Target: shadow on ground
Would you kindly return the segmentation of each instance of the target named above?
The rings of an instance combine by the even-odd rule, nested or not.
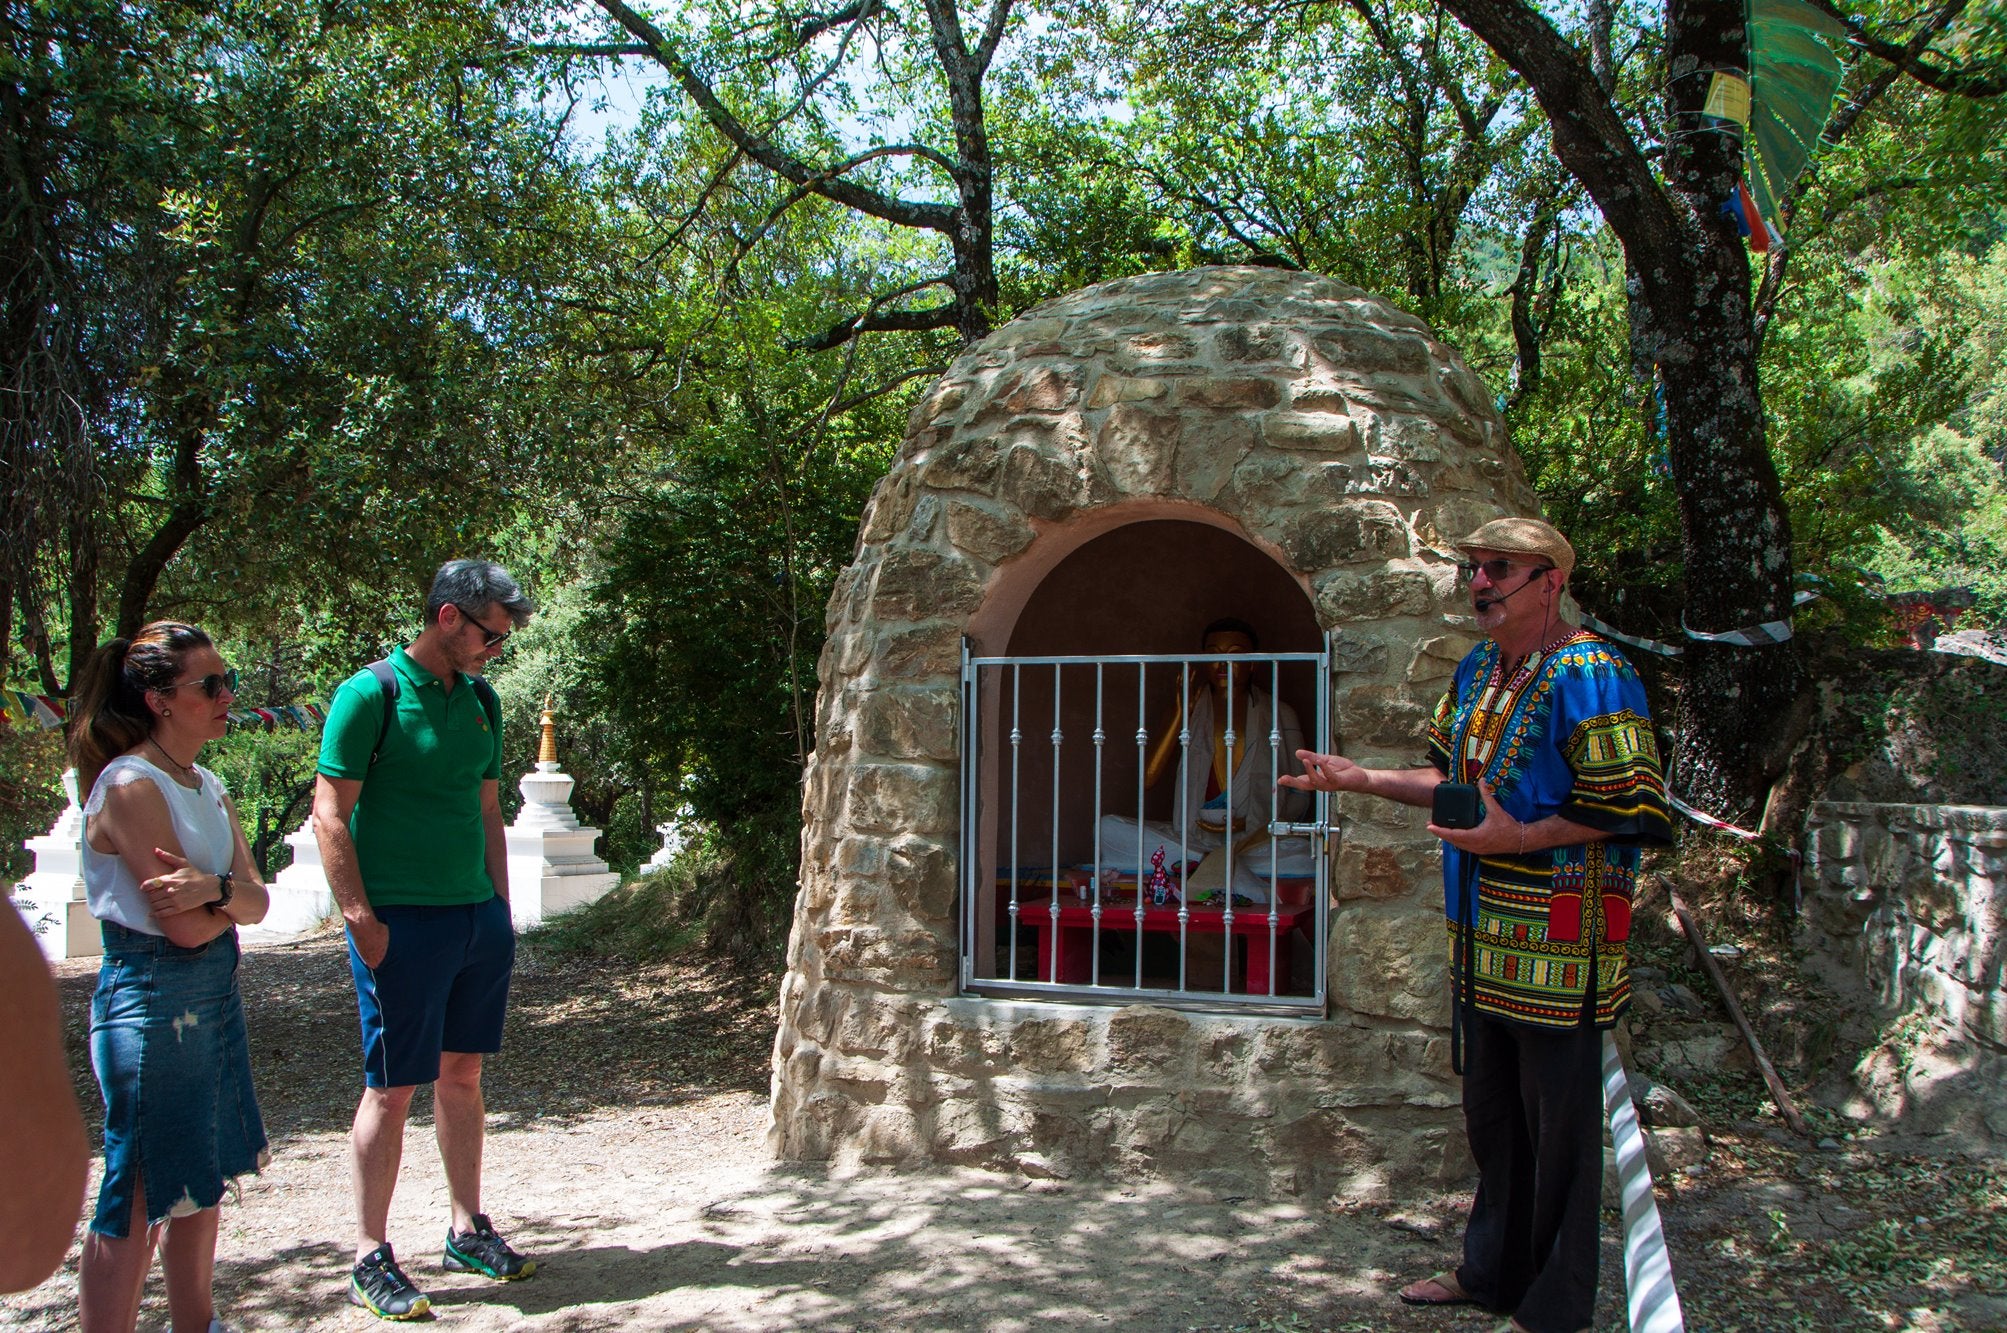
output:
[[[718,966],[700,963],[641,967],[613,960],[543,956],[530,936],[519,955],[503,1052],[492,1060],[489,1109],[497,1129],[529,1118],[582,1116],[609,1107],[676,1104],[695,1094],[732,1089],[764,1091],[774,1018],[771,986]],[[256,1085],[268,1133],[276,1145],[291,1135],[348,1129],[360,1087],[359,1027],[342,932],[328,931],[291,942],[247,948],[239,971]],[[74,1082],[94,1136],[101,1131],[101,1100],[88,1063],[87,1024],[96,965],[82,960],[61,965],[58,976]],[[424,1093],[413,1113],[429,1115]]]

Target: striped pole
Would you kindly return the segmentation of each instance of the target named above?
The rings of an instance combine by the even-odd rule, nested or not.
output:
[[[1684,1333],[1685,1328],[1646,1158],[1644,1139],[1613,1033],[1606,1029],[1603,1035],[1604,1095],[1615,1149],[1622,1204],[1624,1259],[1630,1333]]]

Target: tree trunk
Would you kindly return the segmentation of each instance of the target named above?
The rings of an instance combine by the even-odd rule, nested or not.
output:
[[[951,279],[956,298],[956,331],[970,345],[990,333],[998,296],[993,257],[993,168],[982,95],[983,79],[1010,0],[998,0],[989,27],[972,53],[967,44],[956,5],[949,0],[930,0],[926,6],[936,54],[948,92],[950,115],[958,157],[952,174],[957,192],[957,206],[949,236],[953,260]]]
[[[121,587],[116,633],[129,637],[146,623],[148,607],[167,564],[186,542],[208,519],[207,505],[185,502],[176,505],[128,566]]]
[[[1699,115],[1713,73],[1748,69],[1742,0],[1667,0],[1664,180],[1656,178],[1595,69],[1597,60],[1567,42],[1540,13],[1521,0],[1445,0],[1446,6],[1530,83],[1548,118],[1557,157],[1587,190],[1625,249],[1634,364],[1656,368],[1666,397],[1671,465],[1681,513],[1688,629],[1718,633],[1790,618],[1792,537],[1765,437],[1746,254],[1732,223],[1719,211],[1740,178],[1741,138],[1734,126]],[[1734,821],[1754,819],[1770,779],[1765,740],[1796,691],[1796,658],[1790,646],[1740,647],[1688,641],[1670,784],[1684,799]]]
[[[44,614],[40,606],[30,598],[25,587],[17,593],[17,603],[22,619],[22,641],[29,648],[34,659],[38,679],[42,684],[43,692],[53,695],[61,695],[65,693],[54,669],[53,657]]]
[[[1669,68],[1665,91],[1668,122],[1677,128],[1666,157],[1667,187],[1680,217],[1675,247],[1626,244],[1643,299],[1631,301],[1632,348],[1640,363],[1657,365],[1666,400],[1669,457],[1682,520],[1687,629],[1718,634],[1791,618],[1792,535],[1774,462],[1768,450],[1760,392],[1748,253],[1736,227],[1721,211],[1742,176],[1742,134],[1700,115],[1714,71],[1748,69],[1742,0],[1668,0],[1667,16]],[[1686,800],[1745,826],[1757,817],[1774,772],[1763,771],[1769,735],[1797,692],[1797,663],[1792,644],[1746,646],[1687,641],[1671,783]]]
[[[95,525],[80,508],[68,515],[67,538],[69,550],[69,656],[66,684],[72,685],[79,680],[89,658],[96,649],[100,624],[97,611],[98,581],[100,550]],[[45,680],[53,673],[45,652],[43,669]]]
[[[1697,243],[1686,252],[1692,266],[1645,308],[1633,302],[1631,338],[1642,363],[1657,365],[1665,397],[1669,456],[1682,519],[1686,626],[1693,630],[1718,633],[1790,618],[1791,531],[1766,436],[1758,389],[1746,265],[1739,239]],[[1773,723],[1786,714],[1798,686],[1793,645],[1741,646],[1687,640],[1674,739],[1671,786],[1684,800],[1739,824],[1755,818],[1772,777],[1761,762]]]

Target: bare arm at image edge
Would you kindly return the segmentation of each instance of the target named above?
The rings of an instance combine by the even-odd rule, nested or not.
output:
[[[0,1294],[34,1287],[56,1269],[67,1251],[81,1213],[88,1168],[88,1144],[62,1046],[58,995],[37,945],[17,911],[10,905],[0,908],[0,1010],[9,1020],[0,1026],[0,1069],[6,1070],[0,1113],[8,1131],[0,1136],[0,1178],[11,1183],[0,1195]]]

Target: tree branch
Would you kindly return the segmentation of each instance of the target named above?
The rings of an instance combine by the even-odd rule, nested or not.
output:
[[[1603,91],[1587,57],[1567,42],[1542,15],[1520,0],[1445,0],[1445,5],[1531,85],[1551,124],[1556,154],[1580,182],[1626,245],[1643,244],[1658,252],[1671,248],[1679,231],[1676,212],[1609,97]]]
[[[1966,68],[1946,69],[1926,62],[1920,57],[1930,38],[1947,29],[1964,9],[1968,0],[1951,0],[1923,22],[1920,32],[1907,43],[1893,43],[1870,32],[1859,17],[1844,12],[1829,0],[1811,0],[1815,6],[1844,25],[1853,41],[1868,53],[1897,67],[1919,82],[1938,91],[1970,98],[1991,98],[2007,93],[2007,73],[1997,70],[1979,72]]]
[[[536,43],[523,45],[514,49],[528,54],[604,58],[647,57],[652,55],[651,49],[644,44],[592,43]]]
[[[813,353],[829,350],[847,343],[859,333],[877,331],[921,331],[930,329],[954,327],[961,313],[958,301],[952,301],[919,309],[881,310],[886,303],[934,285],[952,285],[952,279],[944,275],[920,280],[874,298],[862,313],[810,338],[788,340],[784,345],[793,350]]]
[[[974,58],[977,75],[981,77],[988,69],[1005,30],[1008,15],[1012,7],[1013,0],[995,0]]]
[[[1591,50],[1591,68],[1598,85],[1607,97],[1614,99],[1616,84],[1616,63],[1613,57],[1612,41],[1615,13],[1611,0],[1589,0],[1587,18]]]
[[[946,205],[908,201],[850,182],[807,163],[761,136],[755,135],[726,107],[706,81],[684,60],[666,35],[621,0],[596,0],[601,9],[644,45],[646,55],[663,67],[717,130],[747,156],[778,175],[842,205],[897,225],[952,233],[959,211]]]
[[[854,2],[827,14],[811,14],[803,16],[795,28],[794,37],[799,46],[837,27],[859,22],[880,12],[883,7],[880,0],[854,0]]]
[[[946,367],[939,365],[923,365],[906,371],[871,389],[834,403],[829,410],[829,416],[835,417],[895,390],[911,380],[925,376],[937,376],[945,372]]]
[[[1512,410],[1537,389],[1541,378],[1542,329],[1536,314],[1539,280],[1539,264],[1548,232],[1554,228],[1560,212],[1561,187],[1557,184],[1551,191],[1536,199],[1522,243],[1519,269],[1510,289],[1510,319],[1516,350],[1516,363],[1513,387],[1507,402],[1507,411]]]

